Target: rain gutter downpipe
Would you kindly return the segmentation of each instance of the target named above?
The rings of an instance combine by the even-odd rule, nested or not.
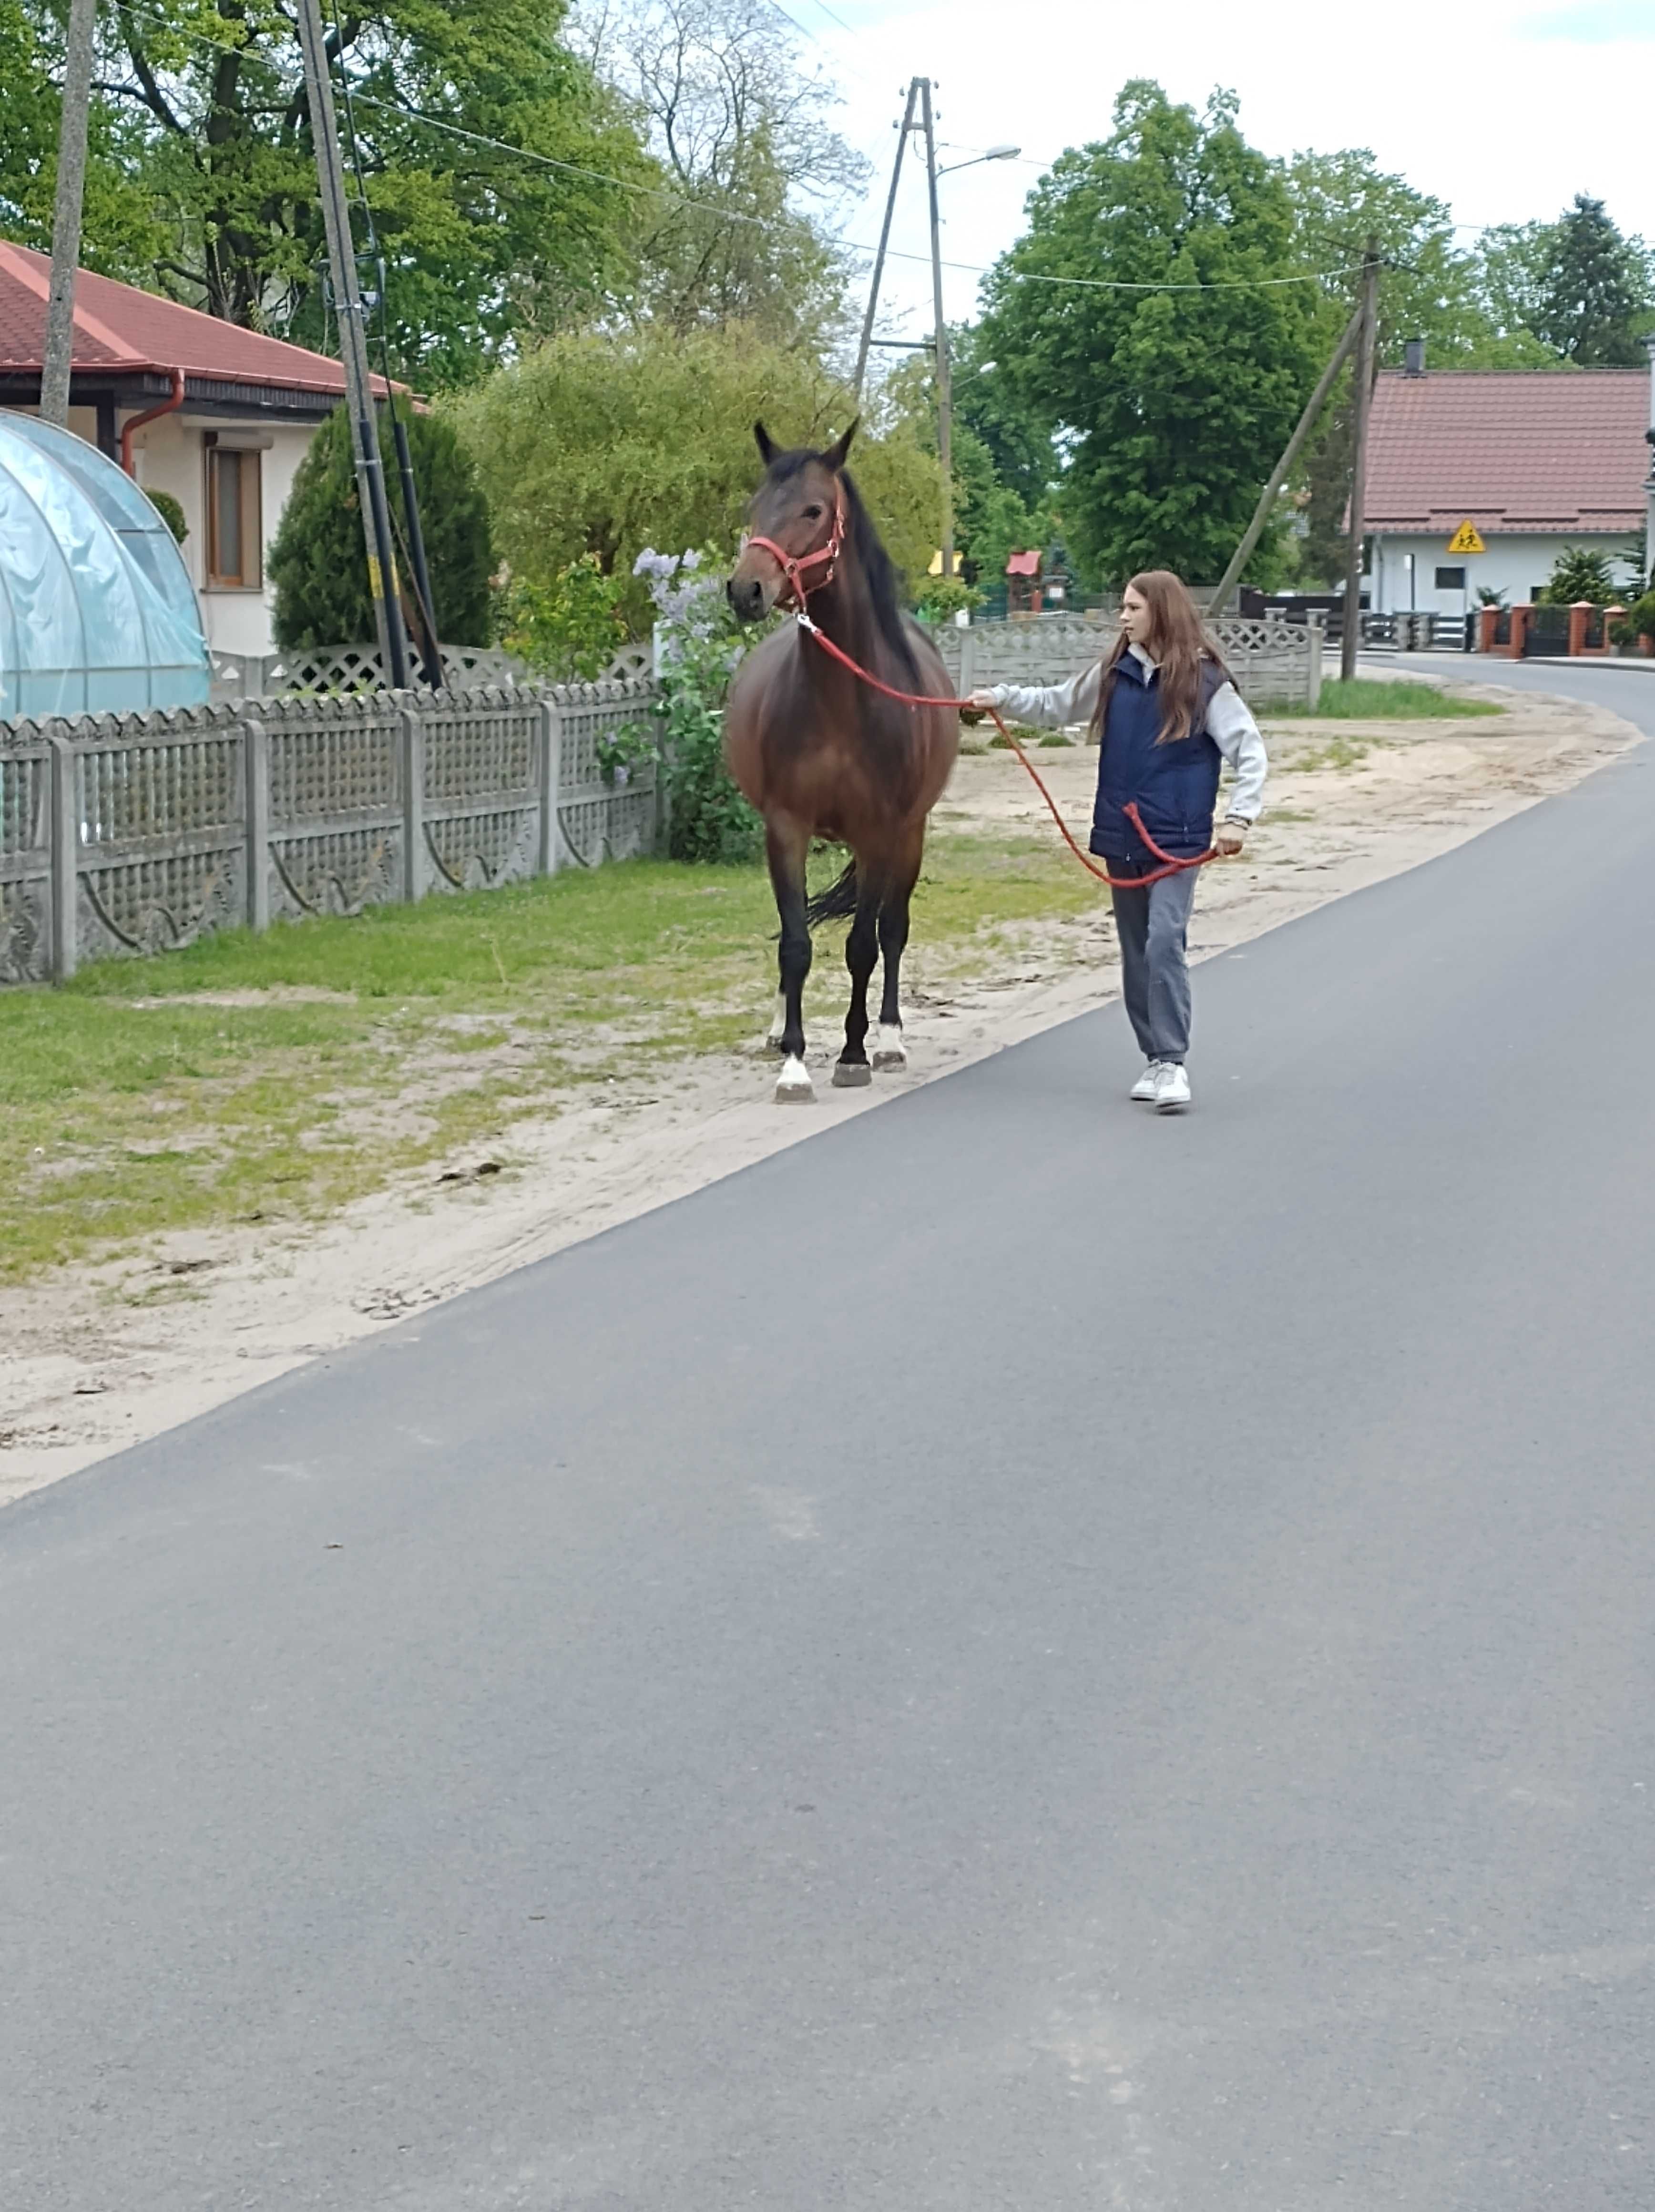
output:
[[[180,410],[185,404],[185,371],[176,368],[171,371],[172,391],[168,398],[156,405],[128,419],[122,426],[119,435],[121,466],[129,477],[136,477],[131,441],[133,432],[160,417]]]

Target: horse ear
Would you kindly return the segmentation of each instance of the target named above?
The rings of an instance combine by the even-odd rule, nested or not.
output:
[[[762,422],[759,420],[754,426],[755,441],[762,460],[767,468],[770,465],[778,449],[770,437]]]
[[[859,422],[859,416],[853,420],[833,447],[822,455],[823,464],[836,474],[845,466]]]

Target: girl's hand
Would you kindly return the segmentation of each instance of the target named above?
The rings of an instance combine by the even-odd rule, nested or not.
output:
[[[1240,854],[1245,842],[1246,825],[1236,820],[1228,819],[1216,826],[1214,836],[1214,850],[1220,858],[1232,858]]]

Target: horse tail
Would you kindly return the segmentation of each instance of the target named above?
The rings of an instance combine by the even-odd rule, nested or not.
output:
[[[823,921],[850,917],[856,913],[859,896],[857,865],[853,858],[833,884],[806,902],[806,924],[812,927]]]

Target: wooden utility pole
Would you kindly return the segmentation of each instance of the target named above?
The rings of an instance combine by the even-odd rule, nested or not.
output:
[[[867,362],[882,280],[882,274],[906,148],[913,123],[914,111],[918,94],[919,79],[911,80],[900,133],[860,341],[853,384],[854,400],[860,408]]]
[[[1279,491],[1324,407],[1337,374],[1359,341],[1365,309],[1359,304],[1324,371],[1288,442],[1263,490],[1251,521],[1209,602],[1207,611],[1210,617],[1221,614],[1267,522]]]
[[[1373,380],[1377,325],[1379,257],[1377,239],[1369,237],[1364,256],[1354,397],[1355,403],[1352,476],[1349,516],[1349,534],[1341,655],[1341,677],[1346,682],[1355,678],[1361,637],[1361,590],[1366,518],[1365,506],[1367,428]]]
[[[942,475],[942,570],[944,576],[954,575],[954,531],[951,470],[951,392],[950,368],[943,304],[937,168],[931,79],[918,78],[926,150],[935,321],[935,361],[937,390],[939,456]]]
[[[369,371],[366,331],[334,111],[330,70],[318,0],[300,0],[297,9],[322,210],[340,333],[340,344],[379,648],[392,688],[405,689],[409,673],[406,636],[397,589],[392,536]]]
[[[42,418],[60,427],[67,428],[72,362],[74,296],[80,252],[90,90],[95,29],[96,0],[71,0],[66,46],[58,144],[51,271],[39,404]]]

